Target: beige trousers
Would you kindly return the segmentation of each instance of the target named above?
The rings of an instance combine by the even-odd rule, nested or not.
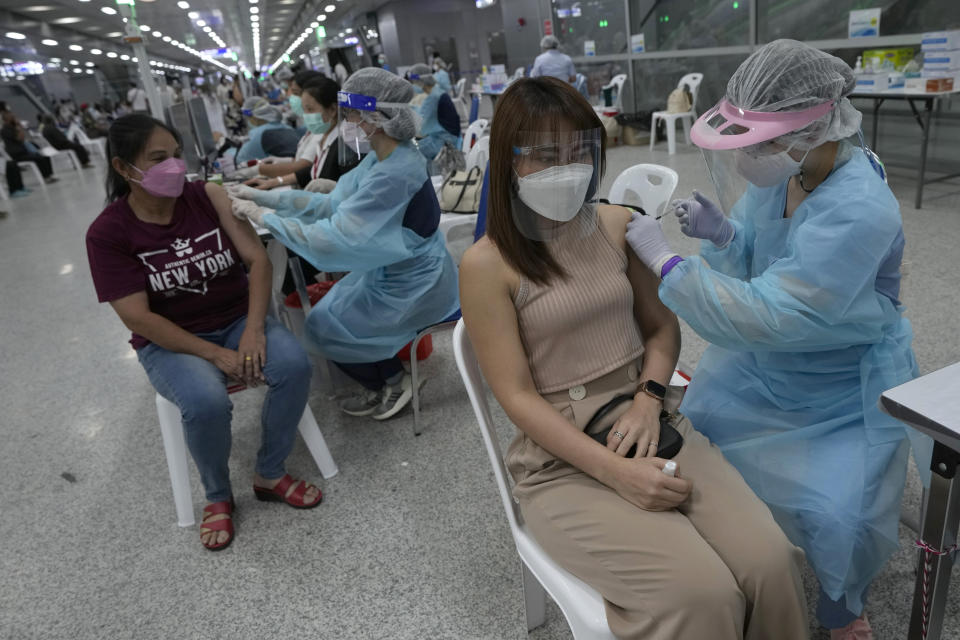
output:
[[[694,482],[691,497],[677,509],[665,512],[644,511],[623,499],[612,489],[545,451],[520,431],[506,456],[523,517],[536,540],[555,561],[598,591],[605,599],[607,620],[615,637],[654,640],[800,640],[808,637],[805,600],[801,576],[802,552],[788,541],[768,510],[708,439],[694,430],[689,420],[681,417],[676,425],[685,442],[676,459],[681,475]],[[584,386],[543,396],[582,430],[594,412],[616,394],[636,392],[636,367],[632,363]],[[591,430],[606,429],[630,406],[626,403]]]

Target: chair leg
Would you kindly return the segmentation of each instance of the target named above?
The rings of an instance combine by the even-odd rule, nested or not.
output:
[[[412,388],[412,400],[414,416],[413,425],[414,435],[418,436],[422,433],[419,424],[420,412],[419,377],[417,350],[418,346],[421,340],[427,333],[422,333],[417,335],[411,344],[410,355],[411,380]]]
[[[172,487],[178,522],[179,527],[188,527],[195,525],[195,517],[193,507],[188,466],[187,453],[179,408],[161,395],[157,393],[156,400],[158,416]]]
[[[338,468],[332,457],[309,405],[305,409],[298,426],[299,431],[316,463],[322,475],[326,479],[336,476],[338,472]]]
[[[524,593],[526,621],[528,633],[534,629],[544,624],[546,617],[546,593],[539,581],[530,571],[526,564],[521,559],[523,589]]]
[[[669,119],[665,120],[667,132],[668,144],[668,153],[671,155],[675,154],[676,150],[676,119]]]
[[[679,119],[683,128],[684,133],[687,145],[693,145],[690,137],[690,131],[692,124],[693,120],[691,116],[685,115]]]
[[[649,146],[651,152],[652,150],[653,152],[656,138],[656,134],[657,116],[654,114],[651,118],[650,138],[650,142]]]

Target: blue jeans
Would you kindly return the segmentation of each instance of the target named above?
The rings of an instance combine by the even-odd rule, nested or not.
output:
[[[233,406],[226,389],[227,383],[226,375],[213,364],[197,356],[169,351],[151,343],[137,351],[138,357],[156,391],[180,408],[187,447],[198,467],[208,502],[228,500],[232,496],[228,465],[231,443],[231,419]],[[262,370],[269,386],[261,413],[262,435],[255,469],[258,474],[267,479],[281,478],[285,473],[284,462],[292,449],[298,424],[305,409],[309,391],[312,366],[305,352],[295,337],[275,320],[268,317],[265,324],[266,350],[266,363]],[[196,335],[219,346],[235,350],[245,327],[246,316],[220,330]]]

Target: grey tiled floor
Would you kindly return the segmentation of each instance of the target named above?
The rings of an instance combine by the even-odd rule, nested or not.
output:
[[[326,497],[323,506],[307,513],[255,501],[250,490],[261,391],[236,394],[232,472],[239,507],[237,540],[229,550],[213,555],[200,547],[196,528],[177,528],[151,388],[126,342],[126,331],[108,306],[98,305],[88,276],[83,239],[85,229],[102,207],[102,169],[64,175],[59,183],[26,199],[0,203],[11,214],[0,222],[0,381],[0,477],[4,489],[0,494],[0,638],[521,638],[525,637],[519,567],[482,444],[454,365],[447,333],[435,337],[435,354],[425,365],[431,380],[423,394],[425,430],[421,438],[412,437],[410,412],[384,424],[341,417],[316,383],[310,402],[342,472],[322,485]],[[960,236],[959,185],[930,187],[924,210],[913,211],[911,175],[894,170],[891,183],[902,202],[907,240],[904,298],[916,331],[915,349],[924,373],[960,359],[956,306]],[[875,584],[868,610],[881,640],[905,638],[913,574],[909,532],[902,530],[902,548]],[[622,168],[639,161],[671,165],[681,173],[680,194],[696,186],[710,192],[699,154],[682,145],[675,156],[637,146],[610,150],[607,186]],[[551,604],[547,624],[530,635],[538,640],[570,637],[560,613]],[[288,465],[292,473],[320,480],[302,443],[298,443]],[[705,344],[685,328],[682,361],[695,365]],[[960,589],[955,589],[944,638],[960,637]],[[669,223],[665,228],[677,250],[690,254],[696,246]],[[912,472],[904,509],[915,510],[920,492]],[[508,438],[512,429],[499,412],[501,438]],[[193,471],[195,503],[203,497]],[[810,595],[816,584],[807,574]]]

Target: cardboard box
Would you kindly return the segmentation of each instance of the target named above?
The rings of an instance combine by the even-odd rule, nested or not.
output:
[[[908,92],[930,92],[932,93],[944,91],[952,91],[955,84],[955,77],[947,77],[931,78],[921,77],[919,78],[910,78],[906,79],[904,89]]]
[[[884,62],[889,61],[895,70],[902,70],[904,66],[914,58],[915,52],[913,48],[892,48],[890,49],[879,49],[867,50],[862,53],[862,64],[864,68],[870,68],[872,62],[874,68],[878,70],[882,68]]]
[[[953,50],[960,49],[960,30],[953,30],[949,31],[942,31],[928,32],[923,34],[921,48],[924,51],[934,51]]]
[[[941,71],[960,70],[960,50],[945,50],[943,51],[927,51],[924,55],[924,63],[923,70],[937,70]]]

